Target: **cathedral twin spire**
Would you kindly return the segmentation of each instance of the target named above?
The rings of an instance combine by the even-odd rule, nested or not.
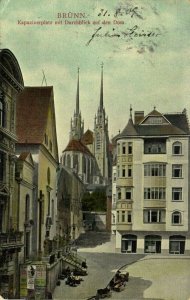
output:
[[[73,119],[71,119],[71,124],[70,137],[70,141],[71,139],[75,139],[79,140],[81,139],[84,132],[84,121],[82,121],[81,116],[79,98],[80,98],[79,93],[80,95],[79,86],[79,71],[80,69],[78,68],[77,88],[76,97],[76,109],[74,113]],[[103,62],[101,65],[101,76],[100,95],[100,102],[97,115],[97,122],[94,123],[100,123],[105,120],[105,113],[103,101]],[[96,121],[96,116],[95,119]]]

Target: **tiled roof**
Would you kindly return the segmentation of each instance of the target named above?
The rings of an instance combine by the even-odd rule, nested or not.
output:
[[[152,111],[152,112],[147,115],[144,119],[144,120],[148,117],[153,116],[157,117],[158,116],[164,116],[162,117],[166,119],[166,122],[162,124],[148,124],[144,125],[143,123],[134,125],[131,118],[129,120],[127,125],[121,133],[116,139],[128,136],[157,136],[178,135],[183,135],[190,134],[189,126],[187,117],[185,113],[169,114],[163,114],[163,115],[155,110]]]
[[[92,155],[88,148],[79,140],[71,139],[73,140],[70,140],[67,146],[63,152],[68,151],[76,151],[80,152],[85,153],[92,156]]]
[[[180,113],[176,114],[178,113],[174,114],[164,114],[164,115],[168,120],[171,123],[182,130],[188,134],[190,133],[188,120],[186,115],[187,114],[183,113],[178,114]]]
[[[88,145],[89,144],[93,144],[93,132],[92,131],[88,129],[83,135],[81,140],[83,144]]]
[[[30,153],[31,152],[22,152],[18,158],[18,160],[20,160],[25,161],[28,156]]]
[[[124,136],[122,135],[129,136],[134,136],[138,135],[138,134],[133,124],[133,122],[131,118],[130,118],[128,122],[128,123],[124,129],[121,133],[120,136]]]
[[[21,92],[18,98],[16,113],[16,132],[18,139],[18,143],[39,144],[43,143],[46,126],[48,114],[48,110],[53,89],[51,85],[49,87],[25,87],[22,93]]]

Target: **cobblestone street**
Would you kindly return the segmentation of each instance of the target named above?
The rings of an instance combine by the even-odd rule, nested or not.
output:
[[[88,276],[83,277],[84,281],[77,287],[71,287],[65,284],[65,280],[61,280],[61,285],[56,287],[53,297],[56,300],[68,299],[87,300],[96,294],[97,289],[105,288],[114,275],[117,270],[123,266],[123,270],[129,271],[129,281],[126,286],[124,291],[118,293],[113,291],[111,299],[121,299],[138,300],[142,299],[149,300],[153,299],[160,300],[186,300],[190,299],[190,287],[189,283],[190,271],[190,257],[180,256],[175,256],[149,255],[149,256],[134,254],[118,254],[114,253],[114,239],[109,240],[109,236],[101,233],[90,233],[89,239],[85,236],[83,236],[81,244],[83,247],[78,249],[79,254],[85,258],[86,258],[88,267]],[[84,248],[86,241],[90,239],[89,244],[92,246]],[[103,242],[101,244],[101,237]]]

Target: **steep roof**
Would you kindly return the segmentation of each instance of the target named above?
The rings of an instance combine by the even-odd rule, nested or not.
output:
[[[16,132],[18,139],[18,143],[39,144],[43,143],[46,126],[47,122],[48,110],[50,103],[53,87],[49,86],[50,87],[25,87],[21,94],[19,95],[17,103],[16,116],[17,123],[16,124]]]
[[[140,124],[136,124],[134,125],[131,118],[129,120],[127,125],[121,133],[115,138],[117,139],[128,136],[157,136],[178,135],[185,135],[190,134],[189,125],[187,116],[185,112],[172,114],[162,114],[154,109],[153,111],[146,116],[144,118]],[[150,117],[157,119],[158,117],[162,117],[162,121],[160,124],[156,123],[157,122],[153,123],[148,122],[148,121]]]
[[[83,135],[81,140],[83,144],[88,145],[89,144],[93,144],[93,132],[92,131],[88,129]]]
[[[68,151],[76,151],[88,154],[88,155],[92,156],[92,155],[88,148],[79,140],[71,139],[73,140],[70,140],[67,146],[63,152]]]
[[[127,125],[126,126],[122,132],[121,131],[120,137],[123,136],[132,136],[136,135],[134,136],[138,135],[136,130],[133,124],[133,122],[131,118],[130,118]]]

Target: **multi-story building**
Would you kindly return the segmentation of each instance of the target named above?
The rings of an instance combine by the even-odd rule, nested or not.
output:
[[[33,194],[34,198],[31,202],[31,208],[34,212],[33,217],[34,226],[33,224],[32,247],[32,253],[41,258],[45,253],[45,241],[47,240],[49,245],[56,238],[57,232],[56,222],[57,210],[57,199],[56,195],[57,189],[57,178],[58,156],[55,115],[54,104],[53,87],[26,87],[19,96],[17,107],[17,130],[18,142],[16,145],[16,152],[18,155],[24,152],[30,152],[32,156],[35,165],[33,183],[35,187]],[[53,251],[45,254],[54,255]]]
[[[0,80],[1,78],[0,85],[0,294],[6,298],[17,298],[18,294],[18,277],[19,279],[18,256],[23,245],[21,238],[22,233],[18,229],[18,216],[14,214],[13,205],[15,201],[14,179],[15,175],[15,144],[17,140],[16,133],[16,117],[15,119],[17,100],[18,94],[22,91],[24,86],[22,74],[17,60],[12,52],[7,49],[0,50]]]
[[[81,201],[84,193],[84,185],[76,173],[69,168],[60,166],[58,177],[58,181],[57,198],[59,210],[58,209],[59,231],[59,237],[64,241],[64,245],[68,245],[71,241],[72,242],[80,236],[83,225],[82,222],[82,205]]]
[[[131,115],[127,125],[117,138],[117,170],[116,191],[117,195],[116,218],[116,250],[128,253],[153,253],[188,254],[190,251],[189,218],[190,220],[189,197],[189,157],[190,153],[189,146],[189,133],[190,135],[188,120],[185,109],[182,113],[161,114],[155,109],[145,117],[143,112],[135,112],[134,123]]]

